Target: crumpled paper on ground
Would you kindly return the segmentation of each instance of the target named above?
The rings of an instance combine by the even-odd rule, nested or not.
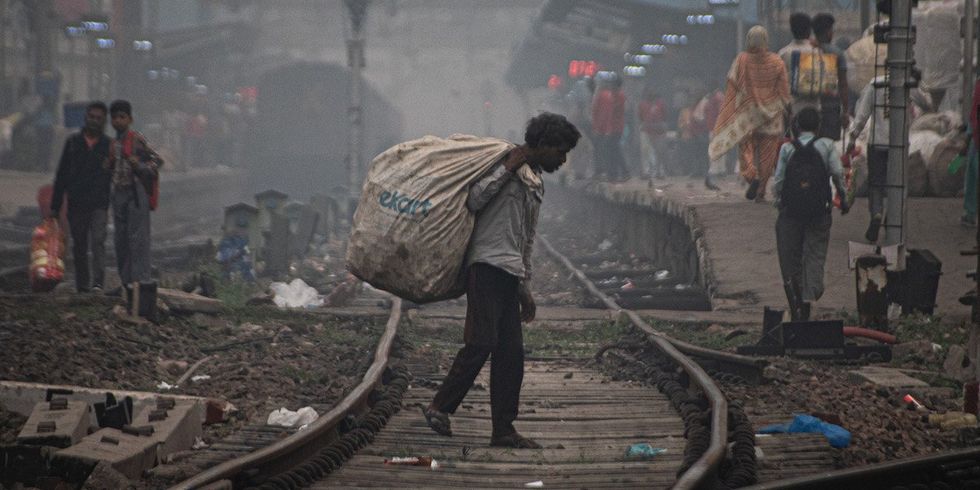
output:
[[[284,407],[273,411],[269,414],[266,424],[269,425],[287,427],[301,427],[313,422],[319,417],[318,413],[311,407],[307,406],[302,408],[297,411],[292,411]]]
[[[274,294],[273,302],[280,308],[313,308],[323,305],[323,299],[316,290],[305,283],[302,279],[296,278],[288,284],[281,282],[274,282],[268,287]]]

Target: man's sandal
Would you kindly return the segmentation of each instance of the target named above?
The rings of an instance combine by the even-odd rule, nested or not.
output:
[[[423,414],[429,427],[435,432],[444,436],[452,436],[452,432],[448,414],[434,410],[428,409],[423,409]]]

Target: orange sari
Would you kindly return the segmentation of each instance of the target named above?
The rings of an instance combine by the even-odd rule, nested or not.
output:
[[[768,135],[782,135],[784,130],[783,125],[783,113],[790,100],[789,85],[784,63],[778,55],[767,50],[742,51],[734,61],[728,73],[725,99],[715,126],[709,146],[709,158],[713,161],[717,160],[748,137],[756,133]]]

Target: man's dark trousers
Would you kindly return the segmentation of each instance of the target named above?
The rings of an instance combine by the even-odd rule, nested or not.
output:
[[[518,296],[518,278],[496,267],[476,262],[470,267],[467,280],[467,313],[464,334],[465,345],[458,353],[433,402],[438,411],[449,413],[454,413],[463,400],[489,356],[493,356],[491,368],[490,387],[491,411],[494,437],[506,436],[515,432],[513,425],[518,413],[519,399],[524,371],[524,348]]]
[[[74,208],[69,204],[67,216],[71,235],[75,274],[76,291],[86,291],[94,286],[104,288],[105,264],[105,243],[107,232],[107,218],[108,210],[104,208]],[[92,257],[91,266],[88,257],[90,248]]]

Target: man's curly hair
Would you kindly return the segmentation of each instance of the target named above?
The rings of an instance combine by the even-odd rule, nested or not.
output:
[[[525,142],[530,148],[549,147],[573,149],[582,135],[578,129],[562,115],[544,112],[528,121],[525,133]]]

